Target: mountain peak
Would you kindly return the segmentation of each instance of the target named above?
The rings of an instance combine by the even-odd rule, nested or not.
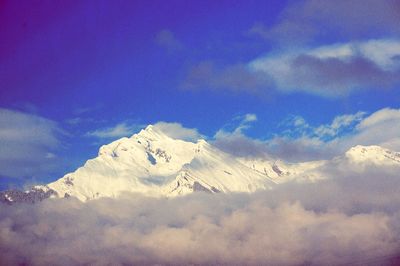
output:
[[[400,160],[400,153],[395,152],[384,148],[380,146],[374,145],[368,146],[358,145],[351,148],[345,153],[345,157],[355,162],[365,162],[370,161],[376,163],[395,163],[397,164]]]
[[[158,127],[156,126],[150,124],[150,125],[143,129],[137,134],[136,135],[143,137],[145,137],[151,139],[156,139],[169,137]]]
[[[382,147],[374,145],[367,146],[361,145],[357,145],[352,147],[346,152],[346,155],[349,155],[354,154],[352,155],[359,154],[373,153],[377,153],[386,152],[384,151],[387,150]]]

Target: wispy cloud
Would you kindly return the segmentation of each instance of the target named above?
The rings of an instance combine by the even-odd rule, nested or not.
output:
[[[121,122],[114,126],[110,127],[103,128],[91,131],[86,133],[86,136],[90,137],[94,137],[102,139],[110,139],[115,138],[126,137],[131,135],[136,132],[143,127],[142,125],[134,124],[130,124],[126,122]]]
[[[281,45],[294,46],[299,44],[314,43],[321,39],[333,36],[339,39],[351,39],[355,40],[377,38],[381,38],[385,36],[393,37],[399,34],[400,30],[398,26],[400,14],[400,5],[398,1],[388,0],[377,1],[373,0],[357,1],[328,1],[306,0],[304,1],[291,2],[283,11],[277,23],[267,27],[258,21],[250,30],[250,33],[256,34],[269,41],[277,42]]]
[[[175,139],[179,139],[183,140],[196,142],[198,140],[205,137],[199,133],[197,129],[193,128],[189,128],[183,127],[180,123],[172,122],[164,122],[162,121],[155,124],[154,123],[154,127],[158,129],[168,136]]]
[[[260,140],[247,137],[245,131],[250,128],[258,119],[256,114],[248,113],[249,114],[239,115],[233,118],[232,121],[217,131],[213,137],[212,142],[215,146],[224,151],[237,156],[248,156],[253,157],[251,156],[259,157],[266,156],[265,143]]]
[[[0,108],[0,145],[1,149],[0,156],[0,175],[8,177],[33,177],[46,174],[55,168],[55,151],[60,145],[60,137],[65,132],[60,128],[56,122],[33,114],[7,109]]]
[[[280,127],[284,127],[286,128],[283,133],[287,136],[294,137],[301,137],[305,136],[310,137],[314,137],[318,138],[322,140],[331,140],[339,136],[343,136],[343,134],[350,129],[354,129],[355,125],[362,121],[366,114],[365,112],[360,111],[354,114],[348,114],[340,115],[336,116],[330,124],[324,124],[316,126],[310,125],[303,117],[299,116],[293,116],[286,119],[280,123]]]
[[[252,113],[247,113],[249,114],[239,115],[234,117],[231,122],[226,125],[222,128],[215,134],[214,138],[218,138],[230,136],[235,135],[241,135],[247,129],[251,127],[251,124],[257,121],[257,115]]]
[[[98,110],[102,108],[103,106],[103,104],[99,103],[95,104],[91,105],[93,106],[88,106],[78,107],[74,108],[72,112],[73,112],[74,115],[81,115],[93,112]]]
[[[188,90],[212,90],[216,91],[223,90],[235,92],[244,92],[260,94],[268,94],[268,89],[272,87],[272,82],[268,76],[260,72],[251,71],[251,69],[248,65],[241,63],[233,65],[221,66],[217,66],[213,61],[203,61],[194,66],[191,67],[185,79],[181,85],[182,88]]]
[[[353,146],[358,145],[380,145],[389,149],[400,151],[400,139],[397,128],[400,128],[400,109],[395,109],[385,108],[368,115],[364,112],[359,112],[352,114],[345,114],[337,116],[333,119],[331,123],[319,125],[312,125],[300,116],[294,116],[284,120],[280,125],[282,129],[281,133],[277,133],[273,138],[255,139],[248,137],[243,131],[233,130],[229,131],[221,129],[214,137],[214,144],[221,149],[237,156],[243,156],[258,157],[263,156],[267,157],[271,156],[292,161],[303,161],[321,159],[326,159],[342,153]]]
[[[341,153],[353,146],[358,145],[380,145],[386,148],[399,151],[400,149],[400,138],[397,129],[400,126],[399,109],[384,108],[367,116],[362,111],[352,115],[344,115],[338,116],[333,120],[331,124],[305,128],[301,129],[301,135],[296,136],[288,134],[282,136],[278,136],[268,142],[271,147],[280,156],[292,159],[299,159],[303,157],[303,160],[314,158],[318,158],[318,156],[327,157]],[[296,131],[296,126],[292,128]]]
[[[166,29],[159,31],[156,35],[155,40],[158,45],[163,47],[169,51],[167,52],[171,52],[182,49],[183,48],[183,44],[177,39],[173,32],[167,29]]]
[[[114,139],[124,137],[128,137],[136,133],[141,129],[145,127],[145,125],[134,123],[126,122],[122,122],[115,125],[116,126],[102,128],[87,132],[84,136],[92,137],[100,139]],[[172,138],[185,140],[188,141],[196,141],[199,139],[204,137],[199,133],[197,129],[193,128],[189,128],[183,127],[180,123],[172,122],[167,122],[161,121],[154,124],[153,127],[161,131],[168,136]]]

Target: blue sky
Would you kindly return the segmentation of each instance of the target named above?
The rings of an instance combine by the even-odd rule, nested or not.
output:
[[[99,146],[123,136],[130,136],[144,126],[162,121],[173,123],[175,129],[189,128],[207,138],[227,151],[238,150],[252,154],[259,152],[294,160],[318,159],[333,155],[354,144],[382,144],[394,149],[400,148],[395,129],[399,124],[400,82],[400,5],[398,1],[250,1],[79,1],[65,2],[51,1],[29,2],[2,1],[0,5],[0,139],[0,173],[2,187],[53,180],[83,164],[89,158],[96,156]],[[374,120],[377,126],[362,127]]]

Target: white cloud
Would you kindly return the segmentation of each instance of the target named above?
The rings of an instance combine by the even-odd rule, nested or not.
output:
[[[133,134],[142,127],[141,125],[133,124],[129,124],[125,122],[123,122],[111,127],[110,127],[99,129],[86,133],[86,136],[99,138],[102,139],[120,138],[129,136]]]
[[[48,174],[55,166],[55,157],[54,150],[60,145],[59,136],[64,133],[59,127],[56,122],[36,115],[21,112],[13,110],[0,108],[0,145],[1,149],[0,156],[0,175],[11,177],[33,177],[44,174]]]
[[[77,107],[72,110],[72,113],[75,115],[81,115],[94,112],[98,110],[103,108],[103,104],[101,103],[97,103],[93,105],[92,104],[89,108],[88,106],[84,107]]]
[[[373,62],[381,68],[388,71],[395,70],[400,67],[400,63],[395,57],[400,55],[400,41],[392,39],[382,39],[378,40],[371,40],[363,42],[359,42],[340,44],[331,45],[319,47],[306,52],[306,54],[322,59],[336,58],[344,61],[349,60],[353,57],[360,56],[367,58]]]
[[[248,113],[249,114],[239,115],[237,116],[232,119],[232,122],[219,130],[218,130],[214,136],[214,139],[219,140],[217,139],[225,138],[238,137],[243,135],[243,131],[251,127],[251,123],[256,122],[257,118],[256,114]],[[236,121],[238,121],[238,125],[237,123]],[[233,130],[232,128],[233,125]],[[226,129],[229,128],[231,129]]]
[[[281,133],[276,134],[273,138],[267,139],[254,139],[246,136],[242,130],[248,125],[240,125],[233,130],[229,131],[222,129],[218,131],[214,137],[214,144],[221,149],[236,156],[267,157],[271,156],[292,161],[302,161],[331,158],[336,155],[340,154],[352,147],[356,145],[379,145],[392,150],[400,151],[400,137],[399,133],[400,123],[400,109],[395,109],[385,108],[368,115],[362,111],[352,114],[348,114],[340,115],[334,118],[331,123],[315,126],[311,125],[303,118],[299,116],[294,116],[283,121],[280,125],[284,129]]]
[[[126,122],[122,122],[112,127],[108,127],[99,129],[86,133],[86,136],[91,137],[95,137],[101,139],[112,139],[124,137],[128,137],[136,133],[145,126],[138,124],[134,124]],[[183,127],[180,123],[172,123],[161,121],[154,124],[153,127],[162,131],[163,133],[172,138],[185,140],[188,141],[196,141],[199,139],[204,137],[194,128],[187,128]]]
[[[236,156],[267,156],[265,149],[265,143],[262,141],[254,139],[251,139],[246,136],[244,131],[250,128],[252,123],[256,122],[257,118],[256,114],[248,113],[249,114],[241,115],[237,116],[232,119],[232,122],[217,131],[213,137],[212,143],[217,147],[222,150],[226,152],[230,153]]]
[[[180,123],[176,123],[162,122],[162,121],[155,124],[154,123],[154,127],[160,130],[167,135],[172,138],[176,139],[180,139],[188,141],[192,141],[194,142],[204,137],[198,132],[198,130],[194,128],[187,128],[183,127]]]
[[[353,41],[328,45],[298,48],[290,47],[272,51],[249,62],[222,66],[217,66],[211,61],[201,62],[190,70],[182,86],[187,89],[197,89],[224,90],[234,92],[245,92],[260,95],[265,97],[276,91],[283,93],[303,92],[324,97],[343,97],[360,90],[379,89],[385,88],[394,89],[396,85],[400,84],[400,39],[371,39],[363,41]]]
[[[378,126],[382,123],[387,123],[385,122],[393,123],[397,123],[400,119],[400,110],[398,109],[384,108],[374,113],[365,119],[360,123],[356,127],[360,130],[368,129],[366,128]]]
[[[397,89],[400,84],[400,42],[399,37],[400,29],[399,25],[400,9],[399,1],[389,0],[333,1],[302,0],[304,1],[289,1],[282,10],[273,24],[266,26],[259,21],[249,30],[250,34],[260,36],[268,41],[268,46],[272,47],[265,54],[247,62],[238,61],[231,64],[217,65],[210,61],[200,62],[189,70],[182,87],[190,89],[215,90],[250,93],[258,95],[267,96],[277,92],[284,93],[302,92],[323,97],[344,97],[361,90]]]
[[[400,151],[400,147],[399,143],[400,137],[399,131],[400,125],[400,109],[384,108],[374,113],[367,117],[358,124],[356,125],[354,134],[350,135],[347,137],[341,140],[343,146],[349,146],[357,144],[372,145],[376,144],[393,150]]]
[[[400,228],[398,221],[400,217],[400,201],[398,167],[377,168],[373,165],[359,172],[347,167],[338,167],[333,163],[323,168],[329,179],[312,184],[298,183],[286,183],[272,190],[250,194],[217,194],[211,195],[200,193],[182,197],[166,199],[150,198],[132,194],[127,194],[115,199],[104,198],[83,203],[72,198],[46,200],[34,205],[17,204],[10,206],[0,203],[0,257],[5,265],[27,264],[32,265],[122,264],[153,265],[163,264],[176,265],[232,265],[338,265],[347,264],[364,265],[373,264],[384,265],[399,261]],[[399,144],[400,109],[385,108],[369,115],[360,112],[338,116],[326,125],[314,126],[301,117],[294,117],[291,121],[293,126],[302,128],[301,136],[293,139],[286,137],[287,143],[298,147],[303,154],[315,149],[326,154],[328,149],[335,150],[349,145],[372,141],[376,144],[393,140]],[[27,126],[34,132],[51,132],[57,128],[55,122],[32,115],[1,109],[0,116],[0,125],[8,125],[7,129],[0,127],[0,139],[24,139],[30,136],[37,142],[50,138],[53,134],[34,134],[20,131]],[[268,151],[273,141],[278,145],[278,138],[263,141],[246,138],[243,126],[258,120],[255,114],[246,114],[233,119],[238,123],[231,131],[224,131],[227,137],[237,138],[235,150],[250,148],[245,153]],[[158,122],[154,126],[173,137],[191,139],[200,137],[196,129],[188,129],[177,123]],[[328,135],[334,138],[326,142],[320,139],[320,135]],[[58,146],[57,137],[51,145]],[[52,157],[51,152],[46,152],[45,156]]]
[[[365,112],[358,112],[354,114],[341,115],[334,118],[331,124],[314,127],[309,126],[307,129],[303,129],[300,137],[292,136],[278,136],[271,140],[268,140],[266,144],[274,149],[278,156],[286,157],[291,155],[291,159],[300,158],[304,160],[321,157],[328,157],[339,154],[356,145],[379,145],[392,150],[400,151],[400,137],[398,129],[400,126],[400,109],[383,108],[367,116]],[[311,157],[306,156],[309,152]]]
[[[276,54],[272,54],[258,58],[249,63],[250,68],[257,74],[263,73],[274,82],[277,89],[286,92],[301,91],[326,97],[338,97],[347,95],[355,90],[387,87],[391,87],[396,84],[400,83],[399,75],[400,71],[400,41],[393,39],[381,39],[361,42],[355,42],[323,46],[309,49],[291,50],[286,51]]]
[[[26,264],[33,265],[121,264],[150,265],[338,265],[346,264],[365,265],[369,263],[384,265],[398,256],[398,246],[400,242],[400,229],[398,225],[400,214],[399,179],[395,171],[368,169],[360,174],[346,172],[332,173],[335,178],[313,184],[289,183],[273,190],[251,194],[217,194],[211,195],[200,193],[182,197],[167,199],[146,198],[138,195],[126,194],[116,199],[104,198],[83,203],[71,198],[47,200],[34,205],[0,205],[0,255],[3,264],[12,265]]]
[[[65,120],[66,123],[72,125],[77,125],[81,123],[82,123],[83,119],[79,117],[73,117],[75,118],[70,118]]]
[[[257,117],[256,114],[254,114],[248,113],[250,114],[246,114],[244,117],[243,122],[247,123],[248,122],[252,122],[257,121]]]
[[[271,26],[267,27],[261,23],[256,23],[249,32],[260,36],[271,42],[276,42],[281,46],[295,46],[293,45],[312,43],[319,40],[324,40],[328,36],[333,36],[340,39],[351,39],[355,40],[375,38],[383,36],[398,36],[399,30],[398,24],[399,22],[400,6],[398,1],[389,0],[337,1],[327,1],[306,0],[302,1],[293,1],[288,3],[280,14],[275,24]]]
[[[322,125],[314,129],[315,135],[321,138],[326,136],[329,137],[334,137],[338,135],[343,130],[344,130],[355,123],[361,121],[365,115],[365,112],[358,112],[355,114],[348,114],[342,115],[335,117],[331,124],[329,125]]]

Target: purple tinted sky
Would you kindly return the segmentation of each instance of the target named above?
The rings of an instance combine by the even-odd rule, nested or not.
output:
[[[62,163],[56,170],[27,173],[26,178],[51,179],[77,167],[88,158],[95,156],[99,144],[108,142],[112,139],[89,139],[86,133],[102,128],[112,127],[121,122],[140,125],[162,121],[179,122],[188,127],[193,127],[209,137],[234,117],[246,113],[257,113],[258,123],[247,132],[252,137],[267,138],[276,134],[279,123],[290,115],[300,115],[315,124],[326,123],[338,115],[360,111],[373,112],[384,107],[399,107],[398,77],[386,83],[360,69],[355,79],[351,74],[345,82],[335,84],[337,69],[326,61],[321,62],[316,82],[307,76],[300,76],[295,89],[288,89],[267,73],[263,76],[249,71],[249,63],[264,56],[299,53],[322,46],[338,43],[366,42],[373,39],[398,41],[399,6],[396,1],[356,1],[352,4],[345,1],[327,1],[321,4],[314,1],[246,1],[0,1],[0,107],[50,119],[64,132],[60,138],[62,143],[54,153]],[[334,93],[326,93],[326,80],[330,81],[329,87]],[[321,69],[330,69],[329,80],[326,75]],[[396,68],[388,74],[396,76],[399,72]],[[322,88],[315,93],[315,82]],[[315,73],[312,65],[308,72]],[[8,145],[5,138],[1,145]],[[352,9],[356,14],[345,12]]]

